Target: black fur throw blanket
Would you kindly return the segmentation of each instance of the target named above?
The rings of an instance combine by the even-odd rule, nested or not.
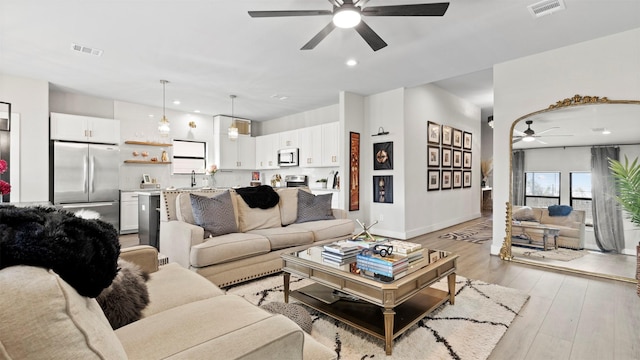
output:
[[[110,224],[98,219],[91,220],[80,218],[67,211],[44,207],[29,207],[23,208],[6,205],[0,207],[0,269],[16,265],[25,265],[41,267],[53,270],[82,296],[95,297],[111,284],[118,271],[117,261],[120,251],[120,246],[116,229]]]
[[[265,185],[262,185],[254,187],[248,187],[238,188],[234,190],[240,195],[250,208],[254,208],[267,209],[273,207],[279,203],[279,195],[275,192],[271,186]]]

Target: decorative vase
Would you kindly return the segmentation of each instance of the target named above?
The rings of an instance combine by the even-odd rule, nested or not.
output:
[[[210,175],[208,178],[208,186],[213,189],[216,187],[216,182],[215,177],[214,175]]]

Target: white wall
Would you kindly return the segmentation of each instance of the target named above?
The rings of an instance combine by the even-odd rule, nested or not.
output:
[[[363,198],[362,189],[360,189],[359,198],[360,205],[359,210],[349,211],[350,188],[354,184],[350,178],[350,132],[360,133],[360,151],[362,154],[363,146],[363,139],[365,136],[365,97],[357,94],[345,92],[340,92],[340,133],[344,135],[341,147],[341,153],[344,160],[340,165],[339,174],[341,174],[341,186],[343,190],[337,195],[341,197],[341,204],[345,204],[343,208],[348,212],[348,217],[353,220],[358,219],[362,221],[369,219],[369,208],[368,203],[363,203]],[[362,185],[363,173],[359,170],[359,175],[357,179],[357,183]],[[359,165],[361,170],[363,165]],[[362,158],[359,162],[362,164]]]
[[[20,115],[20,124],[19,177],[20,199],[11,198],[11,202],[44,202],[49,201],[49,133],[48,120],[49,116],[48,107],[49,82],[8,75],[0,73],[0,100],[12,103],[12,112]]]
[[[545,108],[559,100],[571,97],[576,94],[598,96],[605,96],[611,99],[640,99],[640,78],[639,74],[640,54],[640,28],[617,34],[546,52],[500,64],[494,65],[494,155],[493,204],[494,218],[492,254],[498,254],[505,235],[505,226],[499,226],[500,222],[505,224],[505,204],[509,199],[510,128],[513,122],[522,116]]]
[[[319,125],[326,123],[337,122],[340,120],[339,104],[332,105],[279,118],[256,123],[255,131],[252,130],[253,136],[266,135],[290,130]]]

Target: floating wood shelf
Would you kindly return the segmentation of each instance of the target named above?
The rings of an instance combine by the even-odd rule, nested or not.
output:
[[[149,142],[139,141],[125,141],[125,144],[140,145],[154,146],[165,147],[169,147],[173,144],[165,143]]]
[[[144,160],[125,160],[124,163],[135,164],[151,164],[164,165],[171,164],[171,162],[154,161]]]

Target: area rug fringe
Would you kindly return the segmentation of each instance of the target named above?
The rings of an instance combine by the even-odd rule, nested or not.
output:
[[[467,227],[451,232],[438,236],[440,238],[470,242],[478,244],[488,241],[493,239],[492,230],[492,220],[486,220]]]
[[[502,337],[529,297],[521,291],[458,276],[456,280],[456,298],[455,305],[446,303],[424,318],[394,341],[392,356],[385,356],[384,342],[305,306],[313,318],[313,326],[311,334],[315,339],[336,351],[339,359],[352,360],[361,359],[416,360],[445,359],[476,360],[487,359],[494,347]],[[282,275],[265,278],[228,288],[227,293],[241,296],[254,304],[259,305],[270,302],[284,302]],[[292,275],[290,288],[295,290],[313,283],[311,280],[298,278]],[[446,278],[432,286],[447,291]],[[297,301],[290,298],[291,303]]]

